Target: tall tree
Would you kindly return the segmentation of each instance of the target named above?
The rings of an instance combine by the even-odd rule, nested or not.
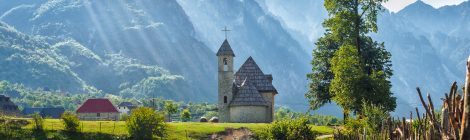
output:
[[[350,111],[360,112],[362,101],[383,106],[388,111],[393,111],[396,106],[396,98],[392,97],[390,79],[392,75],[391,64],[391,55],[385,48],[383,43],[379,43],[373,40],[368,34],[372,32],[377,32],[377,13],[382,10],[381,3],[387,0],[325,0],[324,5],[330,17],[322,23],[326,30],[325,34],[315,44],[317,48],[313,50],[312,73],[306,75],[310,81],[309,90],[306,95],[310,102],[311,109],[317,109],[323,105],[329,103],[333,100],[341,106],[346,113]]]

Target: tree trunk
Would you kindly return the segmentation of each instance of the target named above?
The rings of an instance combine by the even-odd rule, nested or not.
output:
[[[464,104],[463,111],[464,109],[463,115],[460,134],[460,139],[463,139],[470,138],[470,123],[469,125],[470,119],[469,121],[470,117],[470,88],[470,56],[467,61],[466,73],[466,77],[464,93]]]

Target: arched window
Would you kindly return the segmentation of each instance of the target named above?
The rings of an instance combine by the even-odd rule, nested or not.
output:
[[[225,58],[223,59],[224,69],[223,67],[224,71],[228,71],[228,62],[227,58]]]
[[[227,58],[224,58],[223,61],[224,65],[228,65],[227,60]]]
[[[224,96],[224,103],[227,103],[227,96]]]

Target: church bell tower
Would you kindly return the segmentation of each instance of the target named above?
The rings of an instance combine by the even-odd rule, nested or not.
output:
[[[231,99],[232,101],[233,93],[233,83],[234,79],[233,64],[235,55],[228,42],[227,39],[225,39],[218,51],[216,55],[217,55],[218,63],[218,105],[219,121],[222,122],[230,122],[229,106]]]

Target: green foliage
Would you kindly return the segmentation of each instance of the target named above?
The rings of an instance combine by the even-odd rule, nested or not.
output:
[[[120,117],[120,121],[127,121],[129,117],[130,116],[126,113],[123,113]]]
[[[359,132],[363,134],[365,132],[368,139],[372,139],[377,138],[382,131],[381,132],[382,125],[386,125],[384,123],[389,117],[390,119],[390,114],[383,107],[363,102],[362,104],[361,115],[355,118],[349,118],[344,126],[344,127],[345,128],[340,130],[341,134],[346,136],[351,135],[349,136],[354,136],[358,135],[357,133]]]
[[[36,112],[37,113],[34,113],[32,117],[33,119],[34,126],[34,130],[38,130],[41,131],[43,130],[44,120],[40,114]]]
[[[173,102],[174,101],[168,100],[166,101],[165,102],[164,109],[168,115],[168,116],[171,122],[171,114],[173,114],[177,112],[178,110],[178,105]]]
[[[200,103],[188,103],[188,107],[189,111],[193,114],[193,117],[198,117],[203,116],[210,119],[210,118],[219,116],[218,115],[217,110],[217,106],[216,104]]]
[[[66,132],[71,133],[75,133],[79,132],[79,120],[77,116],[74,113],[70,112],[64,112],[61,116],[61,118],[65,128],[64,129]]]
[[[126,98],[135,98],[139,99],[151,97],[154,95],[166,97],[167,98],[174,97],[176,91],[182,91],[173,89],[181,87],[173,85],[184,83],[182,76],[172,74],[167,70],[161,67],[154,65],[146,65],[139,62],[135,59],[128,58],[122,54],[105,54],[99,55],[94,52],[73,39],[57,40],[47,40],[39,36],[30,36],[19,32],[15,29],[2,22],[0,25],[0,47],[0,79],[8,81],[12,83],[20,83],[26,87],[34,89],[41,89],[63,93],[72,94],[87,93],[92,94],[115,93],[119,94]],[[42,102],[38,102],[36,105],[41,106]],[[51,45],[48,41],[57,43]]]
[[[269,125],[267,129],[259,135],[260,139],[281,140],[313,140],[315,139],[317,134],[316,134],[308,124],[308,119],[306,118],[298,118],[300,119],[290,120],[280,120],[276,121]]]
[[[383,107],[370,104],[364,102],[363,104],[363,108],[362,113],[367,123],[368,132],[374,134],[379,133],[384,121],[391,117],[390,116],[390,115]]]
[[[343,108],[345,114],[351,111],[359,113],[361,108],[362,100],[375,104],[383,106],[386,111],[393,111],[396,106],[396,98],[392,97],[390,79],[392,75],[391,64],[391,54],[385,50],[384,44],[375,41],[367,35],[372,32],[377,32],[377,13],[382,9],[381,4],[385,0],[356,1],[326,0],[324,5],[329,14],[329,18],[324,21],[323,25],[326,29],[326,33],[315,44],[317,48],[313,50],[312,73],[306,75],[310,81],[309,86],[309,91],[305,94],[309,100],[311,109],[316,109],[329,102],[334,101]]]
[[[301,112],[296,112],[286,107],[277,107],[279,108],[275,108],[275,118],[276,120],[280,120],[293,119],[300,118],[305,117],[303,118],[308,118],[309,124],[320,125],[320,126],[331,125],[339,125],[343,122],[340,119],[334,116],[329,116],[317,114],[313,115],[309,115]]]
[[[331,69],[333,72],[335,77],[331,82],[330,88],[330,92],[333,97],[333,99],[337,104],[343,108],[345,114],[349,114],[349,110],[357,110],[361,104],[356,103],[361,102],[365,95],[365,91],[361,86],[362,82],[366,76],[363,72],[359,61],[359,57],[356,50],[353,46],[347,45],[349,46],[344,46],[336,52],[331,62],[332,67]]]
[[[126,122],[126,125],[129,133],[132,139],[152,139],[155,137],[161,138],[165,137],[166,133],[166,129],[167,127],[165,123],[164,124],[164,119],[163,115],[159,113],[154,111],[153,109],[144,107],[141,107],[134,109],[130,117]]]
[[[359,132],[362,132],[367,125],[367,121],[364,119],[359,119],[349,118],[346,120],[346,124],[344,125],[344,129],[341,130],[341,133],[347,135],[353,135]]]
[[[14,140],[19,139],[24,139],[24,137],[33,135],[32,134],[31,131],[29,131],[21,128],[29,124],[29,122],[23,119],[23,120],[16,119],[5,116],[1,114],[0,115],[0,138],[10,140],[10,139]]]
[[[181,113],[181,118],[183,122],[187,122],[191,120],[191,112],[190,114],[189,109],[184,109]]]
[[[218,112],[213,111],[209,111],[207,112],[203,115],[203,116],[207,118],[207,119],[211,119],[213,117],[217,117],[218,116]]]
[[[33,126],[33,134],[35,138],[40,139],[47,139],[46,132],[44,130],[44,120],[40,114],[36,112],[32,116],[34,128]]]
[[[35,89],[35,90],[28,88],[23,85],[19,84],[12,84],[6,81],[0,81],[0,93],[5,94],[10,97],[14,103],[23,107],[64,107],[68,111],[75,111],[77,107],[77,103],[81,103],[90,98],[106,98],[110,99],[114,103],[119,103],[125,101],[132,101],[134,100],[123,99],[119,97],[108,94],[97,93],[81,94],[66,93],[62,92],[54,91],[46,91],[42,89]]]

